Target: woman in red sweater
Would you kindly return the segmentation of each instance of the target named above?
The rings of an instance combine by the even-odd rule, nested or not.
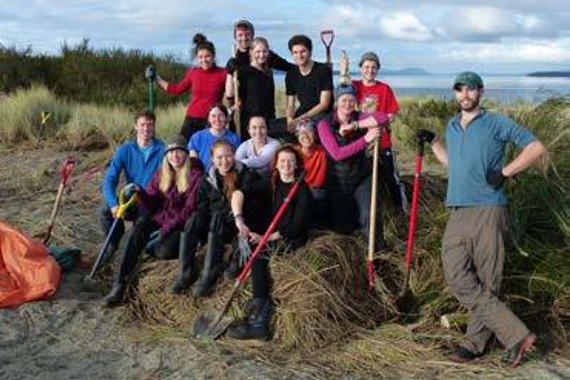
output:
[[[188,91],[190,94],[190,101],[187,107],[186,115],[180,133],[188,142],[192,134],[202,129],[206,126],[206,117],[209,109],[216,103],[221,103],[224,94],[227,69],[218,67],[215,61],[215,57],[216,53],[214,44],[206,39],[204,35],[197,33],[193,39],[194,47],[193,54],[199,66],[190,68],[186,73],[183,79],[177,83],[169,83],[156,74],[156,83],[169,94],[178,95]]]

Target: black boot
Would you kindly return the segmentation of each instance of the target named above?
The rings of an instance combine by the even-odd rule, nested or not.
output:
[[[121,304],[123,300],[126,288],[126,282],[116,281],[114,284],[112,289],[108,295],[104,297],[104,303],[106,307],[113,307],[117,306]]]
[[[255,339],[266,340],[269,335],[269,325],[271,314],[271,300],[268,298],[255,298],[251,300],[251,304],[246,306],[246,318],[240,323],[230,327],[228,330],[228,337],[235,339],[242,340]],[[249,306],[251,309],[247,310]]]
[[[195,264],[195,249],[188,246],[188,240],[193,238],[183,231],[180,236],[179,257],[179,275],[172,289],[172,293],[176,295],[182,295],[197,279],[198,275]]]
[[[211,294],[222,269],[220,264],[223,253],[224,246],[223,237],[209,232],[208,237],[208,243],[206,255],[203,268],[200,279],[195,285],[193,293],[195,297],[200,297],[207,296]]]
[[[240,266],[239,259],[240,254],[239,251],[234,250],[234,251],[231,256],[229,265],[224,272],[224,277],[227,279],[234,279],[240,274],[242,267]]]

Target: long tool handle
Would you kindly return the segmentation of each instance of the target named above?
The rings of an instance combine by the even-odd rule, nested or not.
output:
[[[234,120],[236,128],[236,132],[239,137],[242,138],[241,121],[241,106],[239,96],[239,83],[238,68],[236,64],[236,68],[234,72],[233,78],[233,82],[235,101],[235,107]]]
[[[63,197],[64,189],[68,182],[70,176],[75,166],[75,162],[71,159],[66,159],[63,164],[62,169],[60,175],[60,185],[59,185],[54,205],[50,218],[48,226],[46,235],[42,243],[47,246],[52,234],[55,223],[55,220]]]
[[[249,258],[234,284],[230,295],[226,301],[223,308],[214,321],[211,326],[216,326],[227,312],[236,294],[240,287],[247,279],[254,261],[265,246],[270,236],[273,232],[286,209],[297,192],[300,185],[306,176],[304,171],[289,192],[283,203],[278,210],[271,223],[267,229],[261,240]]]
[[[111,227],[103,245],[99,253],[90,273],[88,276],[91,280],[99,268],[104,261],[106,251],[110,243],[112,236],[117,225],[119,220],[124,218],[127,210],[129,208],[136,203],[137,197],[136,193],[127,200],[123,190],[121,192],[119,198],[119,207],[116,213],[116,216]]]
[[[377,192],[378,172],[379,150],[380,145],[379,142],[379,138],[376,138],[374,142],[374,147],[373,164],[371,197],[370,214],[370,219],[368,246],[367,269],[368,288],[370,292],[374,286],[375,274],[373,263],[375,248],[377,205]]]
[[[333,30],[324,30],[322,31],[321,32],[321,39],[326,49],[327,63],[328,66],[332,68],[331,50],[331,46],[333,42],[334,38],[334,34]]]
[[[422,165],[423,161],[425,140],[421,139],[418,139],[417,155],[415,161],[415,168],[413,186],[413,190],[412,203],[410,213],[405,259],[406,261],[406,274],[404,283],[401,294],[403,295],[407,289],[411,268],[414,240],[417,222],[417,211],[418,207],[421,182]]]
[[[148,82],[148,86],[149,106],[149,111],[154,112],[155,105],[154,92],[154,81],[151,79],[149,79]]]

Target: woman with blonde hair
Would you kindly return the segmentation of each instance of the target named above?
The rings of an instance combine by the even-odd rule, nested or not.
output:
[[[182,137],[177,137],[175,141],[168,145],[160,169],[154,174],[150,183],[146,189],[142,189],[135,184],[129,184],[123,189],[125,196],[130,197],[137,193],[139,205],[145,210],[146,216],[138,219],[130,230],[121,241],[118,252],[119,258],[112,290],[104,299],[107,306],[116,306],[122,301],[128,281],[135,268],[143,249],[157,259],[179,259],[179,276],[171,291],[175,294],[182,294],[196,279],[194,252],[186,249],[188,237],[183,231],[186,220],[195,213],[197,192],[203,176],[202,167],[197,159],[189,157],[188,150]]]
[[[262,37],[257,37],[252,40],[250,52],[250,64],[237,67],[239,82],[239,93],[236,95],[232,84],[232,76],[228,75],[226,82],[226,96],[231,99],[235,96],[237,96],[239,105],[241,122],[245,125],[249,125],[249,119],[255,115],[264,117],[269,126],[275,118],[275,87],[272,69],[269,67],[269,45],[267,40]],[[242,131],[242,140],[246,140],[250,138],[248,131]]]

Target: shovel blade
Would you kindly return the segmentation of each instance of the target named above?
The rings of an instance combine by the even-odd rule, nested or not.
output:
[[[220,317],[219,313],[210,310],[205,312],[196,319],[193,325],[192,331],[191,333],[192,337],[200,339],[210,339],[214,340],[220,337],[227,329],[233,321],[232,317],[226,314]]]

